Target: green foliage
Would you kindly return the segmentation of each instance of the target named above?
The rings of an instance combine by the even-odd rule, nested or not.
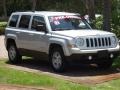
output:
[[[111,31],[116,34],[119,39],[120,37],[120,15],[114,15],[116,16],[112,15],[111,27]],[[99,17],[94,21],[93,22],[94,24],[96,29],[103,30],[103,17]]]
[[[8,22],[0,22],[0,27],[6,27],[7,23]]]
[[[103,17],[101,16],[97,18],[95,19],[97,20],[93,21],[93,22],[95,26],[96,29],[103,30]]]
[[[120,0],[112,0],[113,5],[112,6],[112,32],[117,33],[115,34],[119,37],[117,38],[120,38]]]
[[[86,10],[84,5],[82,1],[83,0],[43,0],[45,1],[38,0],[37,3],[37,5],[36,10],[40,10],[38,11],[42,10],[46,10],[50,11],[48,10],[53,11],[66,11],[80,13],[82,14],[85,13]]]
[[[30,0],[6,0],[7,8],[7,12],[9,17],[12,12],[23,11],[30,11],[31,9],[32,2],[31,4]]]
[[[7,22],[0,22],[0,35],[3,34],[4,34],[5,28],[7,24]]]

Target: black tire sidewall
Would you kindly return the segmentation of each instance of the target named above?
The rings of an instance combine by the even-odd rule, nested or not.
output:
[[[50,54],[51,52],[50,57],[50,63],[52,67],[55,72],[64,72],[65,70],[66,62],[65,61],[65,57],[62,49],[60,48],[55,48],[52,50],[51,50]],[[53,66],[52,59],[54,51],[55,52],[59,52],[61,56],[62,60],[61,63],[62,61],[61,67],[58,69],[57,69]]]
[[[16,64],[21,63],[22,59],[22,56],[20,55],[18,50],[15,44],[14,43],[10,43],[8,49],[8,54],[9,60],[12,64]],[[11,59],[9,53],[9,51],[10,47],[14,47],[16,54],[15,58],[12,60]]]

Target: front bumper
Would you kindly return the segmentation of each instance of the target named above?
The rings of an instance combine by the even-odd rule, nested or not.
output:
[[[95,49],[85,50],[81,50],[78,48],[71,48],[70,52],[71,50],[71,55],[74,54],[81,54],[94,53],[98,53],[100,51],[107,50],[109,52],[115,52],[120,51],[120,48],[118,44],[115,48],[109,48],[99,49]]]
[[[67,59],[67,61],[72,62],[88,63],[92,63],[103,62],[106,60],[112,59],[116,58],[119,54],[119,49],[120,51],[119,46],[119,45],[115,48],[102,49],[88,50],[80,50],[75,48],[71,50],[72,52],[72,54],[71,55],[66,57]]]
[[[75,62],[80,63],[94,63],[103,62],[107,60],[116,58],[119,54],[119,52],[118,51],[114,52],[110,52],[104,51],[106,52],[102,51],[97,53],[93,53],[79,54],[73,54],[70,56],[68,56],[66,57],[68,62],[70,62],[77,63]]]

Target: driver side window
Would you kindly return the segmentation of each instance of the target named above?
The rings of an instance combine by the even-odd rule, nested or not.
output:
[[[31,28],[33,30],[37,30],[37,26],[40,25],[45,25],[45,21],[43,17],[39,16],[33,16],[33,18]]]

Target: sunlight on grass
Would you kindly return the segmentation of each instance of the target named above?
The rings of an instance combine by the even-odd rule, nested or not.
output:
[[[26,72],[12,69],[8,68],[4,66],[5,64],[4,62],[6,61],[0,61],[0,65],[4,65],[1,67],[0,68],[0,83],[9,84],[16,84],[25,85],[38,86],[47,87],[54,88],[56,90],[90,90],[90,88],[89,87],[77,84],[71,83],[70,82],[59,79],[54,78],[50,76],[41,74],[41,75],[39,74],[38,76],[38,74]]]
[[[100,84],[90,86],[92,85],[82,85],[73,83],[60,79],[55,78],[51,76],[42,74],[33,73],[17,70],[8,68],[7,66],[6,68],[7,63],[6,65],[6,60],[0,60],[0,83],[3,84],[12,84],[23,85],[27,85],[41,87],[51,88],[57,90],[120,90],[120,79],[118,79],[107,82]],[[113,64],[113,68],[120,67],[120,58],[117,58]]]

